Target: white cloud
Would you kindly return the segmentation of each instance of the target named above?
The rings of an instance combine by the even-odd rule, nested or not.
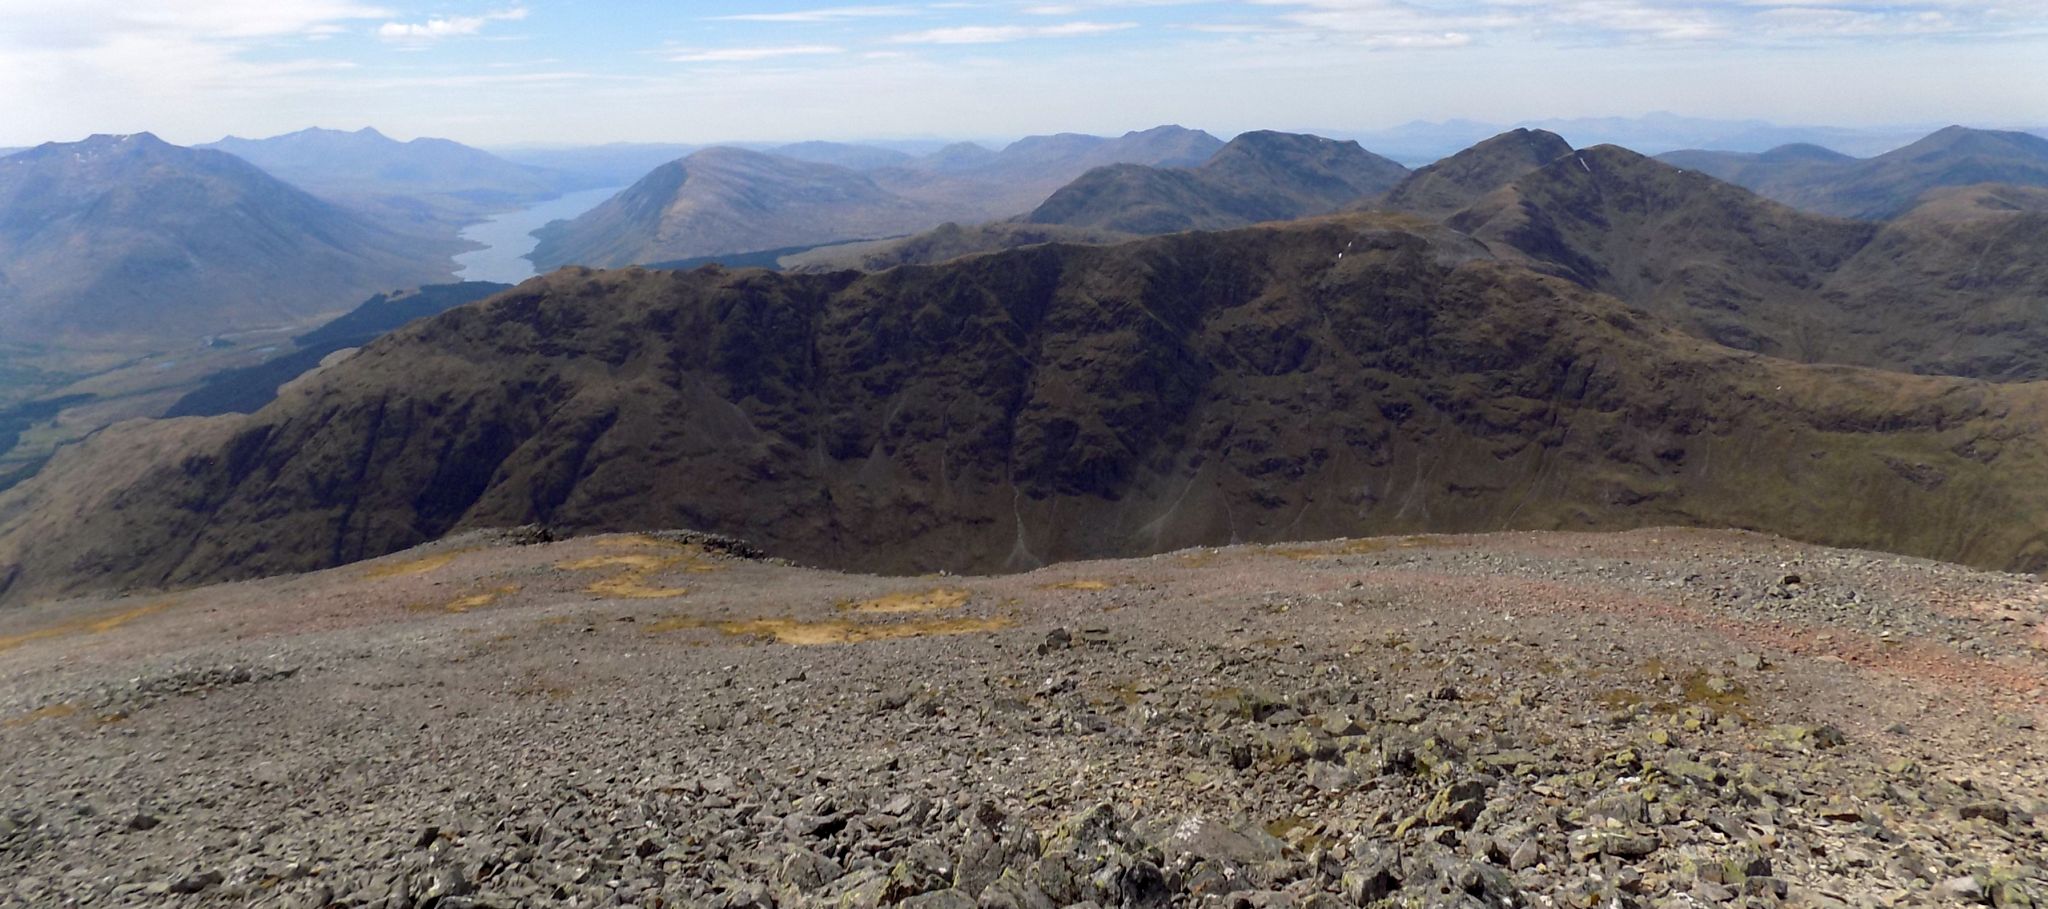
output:
[[[945,27],[897,35],[889,40],[897,43],[922,44],[989,44],[1034,39],[1095,36],[1135,28],[1137,23],[1070,22],[1057,25],[1043,26],[1010,25]]]
[[[786,46],[752,47],[733,47],[686,51],[669,57],[670,61],[688,63],[727,62],[748,62],[798,56],[814,56],[840,54],[845,52],[845,48],[829,45],[792,45]]]
[[[854,7],[834,7],[771,13],[731,14],[709,17],[715,21],[775,22],[782,23],[813,23],[852,19],[901,17],[915,15],[920,12],[919,8],[908,6],[858,6]]]
[[[478,35],[485,26],[494,21],[516,21],[526,18],[527,10],[517,7],[476,16],[432,17],[423,22],[407,23],[393,21],[382,23],[377,32],[378,36],[386,41],[419,43],[435,41],[447,38]]]
[[[231,41],[285,37],[314,33],[350,22],[390,16],[387,8],[350,0],[208,0],[204,2],[134,2],[130,0],[0,0],[0,46],[52,50],[103,45],[142,35],[171,40]]]
[[[1370,46],[1423,46],[1452,33],[1468,37],[1498,35],[1553,44],[1618,43],[1744,45],[1854,41],[1907,40],[1929,37],[2015,37],[2048,24],[2048,5],[2034,0],[2019,4],[1997,4],[1975,0],[1561,0],[1480,0],[1441,7],[1397,0],[1248,0],[1251,4],[1279,9],[1279,21],[1303,33]]]

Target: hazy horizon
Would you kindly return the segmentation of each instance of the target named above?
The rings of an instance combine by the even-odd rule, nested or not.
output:
[[[1258,128],[1372,132],[1418,121],[1519,122],[1673,112],[1686,117],[1856,128],[1931,127],[1954,123],[2014,129],[2048,124],[2048,5],[1947,2],[1820,3],[1763,0],[1393,3],[1386,0],[1100,0],[905,4],[797,2],[442,3],[281,0],[138,5],[86,0],[57,9],[24,0],[0,0],[0,87],[16,108],[0,127],[0,145],[17,146],[103,133],[151,132],[179,144],[286,133],[313,125],[348,130],[370,125],[398,139],[435,135],[482,146],[1008,138],[1048,132],[1118,133],[1173,122],[1224,136]]]

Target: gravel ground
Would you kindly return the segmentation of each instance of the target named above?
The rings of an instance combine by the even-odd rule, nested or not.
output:
[[[476,535],[334,571],[149,597],[37,606],[0,615],[0,905],[952,907],[1702,906],[2048,905],[2048,744],[2036,727],[2048,706],[2048,586],[2036,579],[1727,532],[1649,531],[1381,539],[1198,550],[989,578],[878,578],[800,569],[694,534],[614,536],[531,544],[532,534]]]

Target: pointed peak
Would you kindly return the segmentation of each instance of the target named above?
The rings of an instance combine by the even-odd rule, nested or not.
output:
[[[86,151],[137,152],[158,150],[174,147],[147,131],[129,134],[94,134],[75,143],[49,143],[44,147],[77,149]]]

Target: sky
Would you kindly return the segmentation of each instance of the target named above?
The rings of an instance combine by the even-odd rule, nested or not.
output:
[[[1114,133],[1172,122],[1227,136],[1246,129],[1371,130],[1420,119],[1500,122],[1671,111],[1690,116],[1849,126],[1960,122],[1986,126],[2048,126],[2048,0],[1261,0],[988,0],[981,2],[761,0],[0,0],[0,146],[149,130],[175,143],[271,135],[311,126],[348,129],[372,126],[401,139],[430,134],[483,145],[1007,137],[1055,131]]]

